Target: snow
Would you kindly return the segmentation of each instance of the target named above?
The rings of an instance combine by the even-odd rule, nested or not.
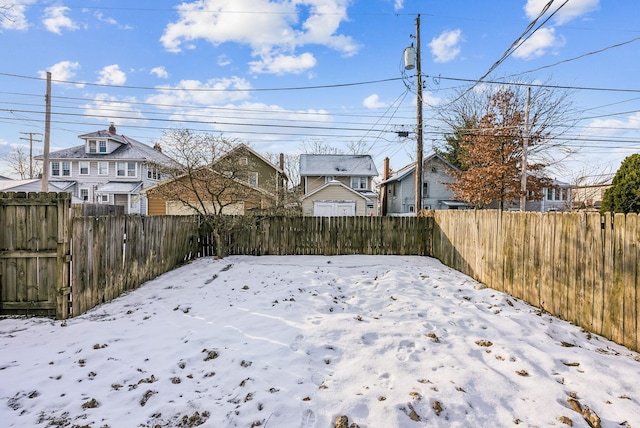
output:
[[[177,427],[196,426],[211,427],[330,428],[341,414],[362,428],[401,427],[567,426],[559,418],[569,418],[575,427],[588,427],[586,420],[566,401],[570,396],[599,416],[604,427],[640,425],[640,355],[484,286],[430,258],[410,256],[235,256],[222,259],[202,258],[143,284],[140,288],[68,321],[11,317],[0,320],[0,425],[7,427]]]

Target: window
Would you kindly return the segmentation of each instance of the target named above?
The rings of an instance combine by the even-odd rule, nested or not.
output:
[[[562,200],[562,190],[564,189],[556,189],[555,195],[555,199],[558,200]]]
[[[83,189],[80,189],[80,199],[83,201],[88,201],[89,199],[89,190],[85,188],[81,188]]]
[[[351,178],[351,187],[352,189],[361,190],[366,190],[367,188],[367,177],[355,176]]]
[[[248,158],[246,157],[240,157],[239,160],[239,164],[242,165],[248,165]]]
[[[147,170],[147,176],[149,179],[160,180],[161,178],[160,172],[159,171],[157,167],[153,166],[149,166]]]
[[[103,176],[108,175],[109,171],[109,164],[110,163],[101,161],[102,162],[98,162],[98,175],[99,175]]]
[[[91,153],[96,153],[96,140],[88,140],[88,152]]]
[[[62,162],[62,176],[71,176],[71,166],[70,162]]]
[[[99,202],[104,204],[108,204],[109,202],[109,195],[107,194],[103,194],[99,196]]]
[[[90,173],[90,163],[87,161],[83,161],[79,162],[79,171],[80,175],[89,175]]]
[[[58,162],[52,162],[51,165],[51,175],[54,176],[60,176],[60,163]]]
[[[137,209],[139,205],[139,195],[130,195],[130,201],[129,208],[132,209]]]
[[[336,178],[333,176],[326,176],[325,179],[325,184],[330,182],[331,181],[332,181]]]
[[[107,151],[107,141],[105,140],[100,140],[98,144],[99,144],[99,152],[102,153],[106,153]]]
[[[254,187],[258,185],[258,173],[256,172],[250,172],[248,176],[248,181],[249,185],[254,186]]]
[[[553,189],[551,188],[547,188],[546,191],[546,200],[553,200]]]
[[[117,176],[120,177],[135,177],[137,176],[136,171],[136,163],[134,162],[118,162],[117,165]]]
[[[422,191],[422,196],[423,198],[427,198],[428,196],[428,192],[429,188],[428,184],[430,183],[424,181]]]

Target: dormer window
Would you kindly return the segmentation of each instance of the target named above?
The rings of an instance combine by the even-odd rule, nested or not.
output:
[[[88,140],[88,152],[91,153],[96,153],[96,140]]]
[[[106,153],[107,151],[107,141],[105,140],[100,140],[98,143],[99,149],[99,153]]]

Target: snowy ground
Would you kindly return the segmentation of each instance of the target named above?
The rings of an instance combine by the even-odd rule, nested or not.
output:
[[[586,420],[571,406],[570,401],[600,417],[603,427],[640,426],[640,355],[543,313],[512,298],[487,288],[429,258],[390,256],[339,256],[259,257],[237,256],[221,260],[201,259],[149,282],[137,290],[67,322],[44,319],[0,319],[0,426],[8,427],[204,427],[331,428],[337,416],[346,415],[361,428],[421,427],[560,426],[588,427]]]

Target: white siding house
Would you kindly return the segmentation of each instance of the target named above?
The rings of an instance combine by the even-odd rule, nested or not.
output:
[[[71,193],[84,202],[125,206],[125,213],[134,214],[147,214],[147,201],[145,195],[139,192],[143,189],[157,183],[162,178],[155,165],[167,164],[172,161],[160,151],[126,136],[117,134],[115,127],[112,123],[108,130],[102,130],[78,136],[85,143],[81,145],[49,153],[49,163],[48,182],[55,186]],[[35,159],[44,160],[41,155]]]

